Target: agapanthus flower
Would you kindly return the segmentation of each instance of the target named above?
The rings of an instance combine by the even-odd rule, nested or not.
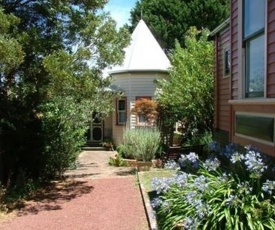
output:
[[[189,176],[187,173],[183,172],[181,173],[179,173],[174,176],[176,185],[179,187],[185,187],[187,184]]]
[[[269,194],[273,194],[272,193],[275,189],[275,181],[265,180],[267,181],[263,183],[262,188],[263,191]]]
[[[161,198],[157,197],[155,198],[151,201],[151,205],[153,209],[156,209],[161,206],[162,202],[163,202]]]
[[[173,160],[171,160],[167,161],[164,165],[164,168],[170,170],[178,170],[179,168],[179,166],[177,162]]]
[[[193,205],[196,203],[197,197],[197,192],[195,191],[191,191],[187,192],[186,196],[186,200],[188,204]]]
[[[229,195],[229,197],[227,198],[225,202],[226,202],[226,205],[231,206],[237,206],[239,202],[239,198],[237,196],[233,195]]]
[[[241,182],[241,183],[237,185],[237,189],[238,188],[240,193],[245,193],[247,195],[251,193],[252,192],[252,188],[249,183],[248,181],[244,181],[246,182]]]
[[[209,171],[215,171],[220,165],[220,161],[216,158],[212,159],[207,159],[203,164],[204,168],[205,168]]]
[[[189,230],[194,230],[196,229],[198,224],[198,220],[197,219],[189,218],[191,217],[186,217],[184,220],[183,225],[184,229]]]
[[[219,181],[223,183],[226,183],[230,180],[228,179],[232,176],[229,174],[223,173],[222,176],[217,177]]]
[[[219,143],[217,141],[213,141],[209,143],[209,147],[211,151],[215,151],[218,152],[220,148]]]
[[[241,154],[238,152],[234,152],[231,156],[230,161],[234,164],[237,162],[241,162],[242,158],[243,160],[244,158],[243,154]]]
[[[182,159],[183,159],[187,160],[193,163],[197,161],[198,159],[198,155],[194,152],[190,152],[189,154],[185,155],[183,154],[181,155]]]
[[[195,208],[196,206],[196,213],[199,217],[201,219],[205,217],[207,215],[209,207],[207,206],[209,205],[207,205],[200,200],[199,201],[198,203],[197,201]]]
[[[234,143],[229,143],[229,144],[225,146],[225,152],[228,153],[232,154],[232,153],[236,151],[237,147],[238,146]]]
[[[175,184],[175,182],[174,178],[153,178],[152,183],[153,188],[157,193],[158,194],[159,194],[163,192],[165,193],[166,192],[171,188],[171,186]]]
[[[251,145],[247,145],[243,147],[248,151],[260,152],[259,151],[259,149]]]
[[[244,162],[247,168],[247,170],[251,172],[252,173],[252,177],[259,178],[267,167],[264,163],[259,152],[252,151],[248,151],[248,152],[244,157]]]
[[[199,191],[205,191],[208,187],[208,181],[206,177],[202,175],[198,177],[194,180],[194,184]]]
[[[180,166],[182,169],[189,166],[190,167],[197,169],[199,165],[199,159],[198,155],[194,152],[190,152],[190,153],[186,155],[187,154],[182,154],[178,161]]]

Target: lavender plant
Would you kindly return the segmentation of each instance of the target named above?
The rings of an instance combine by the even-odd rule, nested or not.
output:
[[[153,202],[153,206],[156,212],[160,229],[166,230],[175,229],[241,229],[275,229],[275,180],[270,177],[273,167],[269,163],[272,161],[266,161],[266,157],[251,147],[246,147],[246,151],[242,153],[236,150],[236,146],[230,144],[222,150],[217,143],[211,143],[215,148],[219,147],[218,154],[214,155],[209,159],[204,162],[200,161],[198,157],[194,152],[187,155],[183,155],[179,161],[180,168],[172,178],[166,178],[154,179],[152,183],[156,191],[159,195]]]
[[[131,129],[127,128],[124,132],[123,137],[123,150],[126,156],[132,156],[137,160],[147,162],[145,161],[150,161],[154,158],[157,151],[159,149],[161,137],[160,131],[156,128],[142,127],[143,128],[139,128]]]

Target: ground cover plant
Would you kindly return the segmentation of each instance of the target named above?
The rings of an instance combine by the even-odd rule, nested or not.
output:
[[[160,229],[256,229],[275,229],[275,182],[273,176],[274,164],[272,159],[262,154],[248,145],[243,153],[233,144],[226,146],[224,149],[218,148],[218,143],[212,142],[211,147],[215,154],[206,160],[202,162],[196,154],[191,152],[190,154],[182,156],[178,163],[172,162],[166,162],[166,168],[177,169],[176,173],[172,177],[154,178],[152,183],[156,191],[159,196],[152,201],[152,205],[156,212]]]

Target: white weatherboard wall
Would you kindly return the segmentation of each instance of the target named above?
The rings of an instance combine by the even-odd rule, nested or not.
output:
[[[156,86],[155,80],[165,78],[167,77],[167,73],[159,72],[160,73],[150,72],[141,72],[143,73],[136,72],[131,73],[119,73],[113,75],[113,84],[115,85],[124,92],[124,95],[127,99],[127,124],[130,128],[134,128],[136,125],[136,116],[133,114],[131,114],[131,109],[135,106],[136,97],[141,97],[143,96],[148,97],[155,98],[157,89],[157,84]],[[123,130],[125,129],[125,126],[118,125],[114,122],[112,127],[113,131],[113,138],[116,142],[121,143],[122,141]],[[113,121],[116,121],[116,115],[117,114],[113,113]]]

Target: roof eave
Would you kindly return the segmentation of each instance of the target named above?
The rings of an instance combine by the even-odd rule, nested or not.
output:
[[[212,31],[210,32],[209,37],[214,37],[216,35],[225,28],[229,25],[230,25],[230,18],[228,18],[224,21]]]
[[[165,69],[146,69],[142,70],[138,69],[133,69],[131,70],[119,70],[111,71],[107,74],[111,75],[113,74],[128,73],[137,73],[152,72],[167,73],[169,72],[169,69],[163,70]]]

